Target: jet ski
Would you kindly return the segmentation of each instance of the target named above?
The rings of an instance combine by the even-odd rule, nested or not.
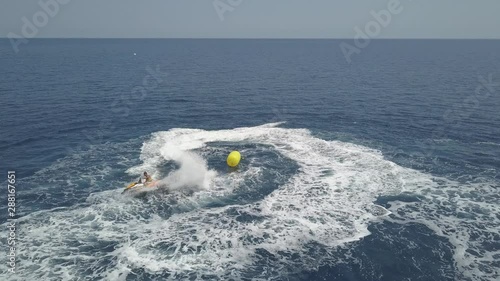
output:
[[[122,194],[127,192],[138,193],[145,192],[156,189],[156,188],[159,183],[158,179],[153,181],[144,183],[131,182],[127,187],[126,186]]]

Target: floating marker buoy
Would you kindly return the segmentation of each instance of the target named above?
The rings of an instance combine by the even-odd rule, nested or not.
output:
[[[233,151],[228,155],[227,160],[227,165],[231,167],[236,167],[239,163],[241,159],[241,154],[237,151]]]

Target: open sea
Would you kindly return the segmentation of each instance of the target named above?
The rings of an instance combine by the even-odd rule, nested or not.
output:
[[[0,39],[0,180],[2,184],[0,220],[0,280],[422,280],[500,281],[500,40],[373,40],[347,63],[339,45],[353,40],[264,40],[32,39],[15,53],[7,39]],[[146,170],[161,182],[160,187],[132,196],[121,192],[127,184],[137,179]],[[15,217],[8,217],[7,171],[15,171]],[[15,273],[9,272],[9,226],[15,221]],[[239,150],[244,158],[237,169],[228,169],[225,159],[230,151]]]

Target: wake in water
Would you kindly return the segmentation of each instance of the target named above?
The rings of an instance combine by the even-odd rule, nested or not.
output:
[[[355,247],[357,241],[370,234],[367,227],[371,223],[385,219],[401,224],[414,222],[426,225],[449,242],[454,255],[457,279],[494,280],[498,275],[498,248],[483,246],[487,241],[498,241],[499,219],[493,184],[462,185],[399,166],[385,159],[380,152],[366,147],[337,141],[326,141],[315,137],[306,129],[278,128],[279,122],[256,127],[214,131],[191,129],[176,129],[155,133],[142,145],[141,156],[142,163],[129,169],[128,173],[132,176],[148,169],[172,192],[165,194],[160,193],[138,199],[121,196],[118,189],[93,193],[81,204],[67,208],[35,212],[20,218],[19,249],[19,280],[75,280],[79,278],[118,280],[155,278],[235,279],[260,277],[264,280],[282,279],[298,272],[316,270],[322,265],[346,262],[347,258],[336,251],[340,248]],[[228,172],[214,164],[222,162],[227,151],[236,146],[248,157],[237,172]],[[404,192],[421,196],[418,202],[391,201],[390,211],[374,203],[379,196],[396,196]],[[7,271],[6,263],[1,263],[2,276]],[[460,219],[465,213],[472,214],[471,218]],[[180,195],[184,190],[189,190],[190,196]],[[173,165],[173,169],[164,170],[164,166]]]

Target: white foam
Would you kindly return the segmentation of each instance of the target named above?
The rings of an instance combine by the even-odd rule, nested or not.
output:
[[[500,143],[490,142],[476,142],[475,144],[487,145],[496,146],[500,146]]]
[[[308,244],[316,243],[333,248],[369,235],[368,224],[374,220],[387,217],[388,213],[381,207],[374,207],[373,203],[379,195],[397,194],[405,190],[438,199],[444,204],[450,200],[465,208],[469,202],[433,193],[440,185],[432,177],[387,161],[379,151],[357,145],[335,141],[327,141],[313,137],[308,130],[278,128],[279,122],[256,127],[214,131],[179,129],[155,133],[142,147],[141,154],[142,164],[128,170],[132,174],[155,168],[167,161],[178,162],[180,169],[166,176],[164,182],[173,187],[197,186],[196,193],[191,196],[167,195],[158,199],[138,200],[121,196],[118,190],[97,193],[90,196],[85,206],[76,206],[68,210],[41,211],[22,218],[19,236],[21,240],[18,255],[25,258],[19,262],[23,269],[18,275],[27,279],[46,279],[54,273],[61,280],[75,280],[84,275],[94,279],[110,278],[122,280],[133,270],[143,269],[152,274],[170,273],[172,278],[182,278],[191,273],[201,279],[204,274],[225,279],[232,277],[237,279],[245,272],[255,270],[264,275],[253,277],[270,278],[269,274],[286,274],[286,267],[316,268],[329,259],[328,255],[308,258]],[[242,141],[267,145],[299,164],[299,171],[289,178],[287,182],[259,201],[250,204],[205,208],[205,202],[222,195],[231,193],[248,177],[258,177],[261,171],[257,166],[239,174],[218,175],[207,168],[206,162],[191,150],[205,147],[209,142],[235,142]],[[455,257],[458,268],[476,270],[469,276],[477,280],[494,276],[481,271],[477,263],[492,258],[491,253],[480,260],[471,258],[463,251],[467,247],[479,248],[465,236],[470,228],[460,228],[461,220],[445,222],[448,216],[433,215],[418,204],[396,202],[390,209],[395,220],[409,219],[423,223],[450,240],[456,248]],[[274,256],[270,261],[277,267],[263,272],[256,264],[261,258],[260,250]],[[180,211],[167,218],[159,216],[154,210],[158,205],[167,203]],[[104,242],[113,243],[112,251],[104,251],[97,245]],[[489,231],[498,231],[498,217],[489,226]],[[487,206],[478,202],[481,206],[498,212],[498,206],[491,204]],[[453,235],[446,232],[452,226],[461,230]],[[59,258],[69,259],[66,264],[60,263]],[[297,260],[289,255],[294,254],[304,258]],[[6,268],[3,262],[0,266],[2,271]],[[242,219],[248,215],[255,219]]]
[[[452,245],[453,256],[456,267],[463,276],[472,280],[498,280],[500,273],[497,263],[500,257],[500,251],[498,245],[500,238],[500,210],[498,190],[499,184],[481,183],[460,184],[444,178],[436,178],[424,188],[412,188],[411,191],[417,194],[425,195],[421,202],[392,202],[389,210],[397,215],[391,220],[401,224],[412,223],[424,224],[438,235],[446,238]],[[496,250],[488,249],[488,247],[496,248]]]

